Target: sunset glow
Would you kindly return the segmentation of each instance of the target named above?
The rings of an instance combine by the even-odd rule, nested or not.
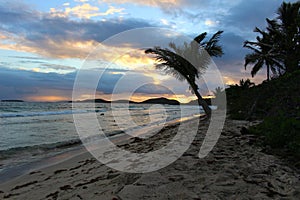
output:
[[[66,101],[71,100],[66,98],[67,97],[59,96],[31,96],[33,97],[29,97],[25,100],[29,101],[40,102],[51,102],[62,101]]]
[[[153,39],[160,39],[159,45],[167,45],[171,42],[169,38],[175,38],[181,35],[191,39],[201,33],[207,32],[209,36],[220,29],[224,31],[220,39],[224,53],[223,57],[213,59],[222,74],[225,85],[230,85],[238,83],[240,79],[250,78],[254,82],[259,83],[265,78],[263,70],[253,79],[248,71],[243,70],[244,57],[247,52],[242,46],[245,40],[251,40],[255,35],[249,31],[245,32],[244,30],[251,30],[256,26],[260,27],[265,24],[250,24],[246,16],[253,16],[251,6],[257,5],[244,0],[220,2],[217,4],[213,1],[206,2],[170,0],[158,1],[117,0],[107,1],[75,0],[64,2],[58,0],[48,1],[19,1],[13,0],[4,2],[0,6],[1,25],[0,30],[0,53],[1,57],[0,68],[0,99],[22,99],[28,101],[62,101],[71,100],[73,85],[77,72],[82,68],[88,57],[96,61],[86,69],[87,77],[87,90],[89,77],[102,73],[105,68],[109,68],[96,92],[98,98],[108,99],[116,84],[123,77],[127,77],[127,83],[122,85],[123,92],[126,93],[126,85],[136,85],[142,82],[150,83],[153,85],[142,92],[129,98],[135,101],[142,101],[148,98],[165,97],[183,102],[187,102],[196,98],[190,92],[186,83],[177,80],[154,68],[156,63],[154,59],[144,53],[145,49],[152,47],[151,43]],[[152,27],[173,30],[168,33],[157,32],[134,35],[123,40],[116,39],[121,32]],[[270,9],[257,12],[252,21],[259,21],[273,15],[280,2],[276,0],[268,3]],[[171,90],[176,91],[176,96],[162,93],[157,86],[165,86]],[[92,95],[84,96],[89,91],[85,91],[79,100],[87,99]],[[115,95],[120,99],[126,96],[120,93]],[[194,20],[190,20],[192,14]],[[232,19],[240,19],[238,22]],[[110,43],[106,41],[114,41]]]

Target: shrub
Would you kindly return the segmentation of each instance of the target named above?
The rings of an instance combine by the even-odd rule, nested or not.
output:
[[[263,141],[268,145],[269,145],[273,148],[284,148],[296,155],[300,157],[300,121],[295,118],[289,118],[282,114],[280,114],[277,116],[269,117],[265,118],[263,122],[260,124],[256,126],[250,128],[250,132],[256,134],[263,136],[264,136],[265,140]]]

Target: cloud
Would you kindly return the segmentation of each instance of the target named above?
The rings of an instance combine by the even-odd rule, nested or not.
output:
[[[76,75],[76,72],[72,72],[64,74],[54,73],[44,73],[25,70],[15,69],[0,67],[0,87],[1,91],[0,95],[0,99],[22,99],[30,101],[45,101],[68,100],[72,99],[73,86]],[[83,89],[81,93],[80,99],[91,97],[93,93],[90,81],[98,77],[102,73],[97,89],[97,98],[105,98],[110,99],[113,92],[114,96],[119,98],[128,96],[132,92],[133,96],[137,95],[140,99],[143,97],[154,97],[167,96],[172,94],[173,87],[166,87],[171,83],[162,83],[162,85],[155,85],[152,78],[143,74],[143,73],[136,71],[130,71],[114,69],[103,69],[90,69],[81,71],[84,77],[81,87]],[[186,85],[181,86],[182,84],[178,82],[175,82],[171,85],[176,88],[175,93],[183,98],[184,96],[189,97],[186,93]]]
[[[114,3],[121,4],[130,3],[140,5],[146,6],[161,7],[166,6],[173,7],[177,7],[180,3],[180,1],[176,0],[152,0],[148,1],[132,0],[99,0],[100,3],[104,3],[102,2],[109,3]]]
[[[82,3],[89,2],[89,0],[75,0],[75,2],[81,2]]]
[[[64,65],[52,64],[41,64],[41,66],[47,68],[47,69],[62,70],[73,71],[77,69],[74,67]]]
[[[147,83],[149,84],[142,85],[141,87],[137,88],[138,89],[134,92],[139,93],[156,94],[173,94],[173,92],[169,89],[166,87],[159,85],[153,84]]]
[[[85,58],[91,50],[101,42],[111,36],[121,32],[135,28],[152,26],[149,23],[141,20],[133,19],[112,19],[108,21],[75,20],[63,17],[54,17],[47,13],[41,13],[30,8],[26,5],[14,4],[11,2],[5,2],[0,5],[0,34],[3,39],[0,42],[0,48],[34,53],[53,58]]]
[[[33,100],[37,100],[37,97],[47,96],[67,98],[70,99],[71,95],[71,90],[73,86],[73,81],[76,74],[68,74],[66,75],[54,73],[42,73],[30,71],[13,69],[6,68],[0,67],[0,86],[1,90],[0,99],[16,99]]]
[[[190,8],[206,8],[211,6],[217,3],[205,0],[141,0],[99,0],[100,3],[104,3],[102,2],[108,3],[112,3],[123,4],[128,3],[145,6],[157,7],[161,8],[165,10],[169,9]],[[226,3],[226,0],[219,0],[217,4],[222,5]],[[227,1],[227,5],[231,3]]]
[[[64,3],[63,2],[63,6],[70,6],[70,3],[68,2]]]
[[[204,21],[205,25],[209,26],[213,26],[213,27],[218,25],[219,23],[219,21],[215,21],[209,19],[205,20],[205,23]]]
[[[112,6],[108,6],[110,7],[104,12],[99,12],[99,8],[95,6],[93,6],[87,3],[83,3],[85,4],[74,6],[76,7],[65,7],[64,10],[58,10],[54,8],[50,8],[50,12],[51,16],[58,17],[75,17],[83,19],[89,19],[93,17],[104,16],[112,15],[117,13],[121,13],[124,9],[125,8],[116,8]]]
[[[266,18],[270,18],[272,19],[276,17],[277,8],[278,9],[282,3],[282,0],[275,0],[262,2],[261,0],[252,0],[250,1],[246,0],[242,0],[237,4],[229,9],[227,14],[224,17],[222,21],[222,25],[226,30],[230,30],[244,36],[249,37],[255,38],[253,33],[254,27],[259,27],[264,29],[266,26]]]

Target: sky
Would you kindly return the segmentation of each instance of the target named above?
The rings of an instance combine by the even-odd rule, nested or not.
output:
[[[162,73],[154,69],[154,60],[143,53],[145,46],[157,45],[176,40],[178,34],[191,39],[203,32],[207,32],[209,36],[219,30],[224,31],[220,40],[225,54],[220,58],[212,58],[220,73],[225,85],[235,84],[241,79],[249,78],[258,84],[266,78],[264,69],[253,78],[249,75],[251,67],[244,69],[244,56],[250,52],[243,48],[243,41],[248,40],[254,40],[257,35],[252,31],[256,26],[263,29],[266,25],[265,19],[276,17],[275,12],[283,1],[277,0],[148,0],[53,0],[49,1],[29,0],[0,0],[0,99],[22,99],[28,101],[58,101],[71,100],[74,82],[80,71],[85,75],[85,88],[76,99],[81,100],[95,97],[107,99],[129,99],[139,101],[149,98],[162,96],[185,102],[195,99],[188,89],[188,85]],[[89,86],[89,80],[96,79],[101,75],[94,93]],[[203,92],[203,97],[211,94],[211,89]],[[136,29],[145,31],[137,33],[131,31]],[[153,31],[165,28],[167,32]],[[131,33],[131,35],[124,35],[124,31]]]

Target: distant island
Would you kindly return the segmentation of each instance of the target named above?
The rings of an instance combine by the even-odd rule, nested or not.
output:
[[[73,102],[80,103],[93,103],[91,102],[100,103],[120,103],[139,104],[158,104],[177,105],[199,105],[197,100],[193,100],[187,103],[180,103],[179,101],[162,97],[158,97],[160,98],[152,98],[145,100],[141,102],[137,102],[128,100],[120,100],[110,101],[102,99],[90,99],[78,101],[75,101]],[[208,105],[211,105],[211,102],[212,98],[204,98]],[[69,101],[67,102],[72,103],[73,101]]]
[[[1,100],[0,102],[25,102],[22,100]]]
[[[109,101],[102,99],[91,99],[80,101],[75,101],[78,102],[87,102],[104,103],[122,103],[139,104],[159,104],[176,105],[180,105],[180,102],[176,100],[169,99],[162,97],[158,98],[156,98],[148,99],[144,101],[140,102],[138,102],[127,100],[123,100]]]
[[[160,97],[162,98],[156,98],[150,99],[140,102],[140,104],[161,104],[176,105],[180,105],[180,102],[176,100],[171,100],[166,98]]]
[[[141,102],[137,102],[124,99],[112,101],[110,101],[103,99],[99,98],[95,99],[89,99],[77,101],[58,101],[53,103],[65,103],[63,102],[70,103],[74,103],[72,102],[79,103],[93,103],[91,102],[100,103],[120,103],[139,104],[157,104],[176,105],[198,105],[198,101],[197,100],[193,100],[187,103],[181,103],[178,101],[173,99],[163,98],[165,97],[161,97],[157,98],[152,98],[145,100]],[[7,99],[9,100],[0,100],[0,102],[25,102],[27,101],[15,99],[17,100],[11,99]],[[208,105],[211,105],[211,98],[204,98]]]

